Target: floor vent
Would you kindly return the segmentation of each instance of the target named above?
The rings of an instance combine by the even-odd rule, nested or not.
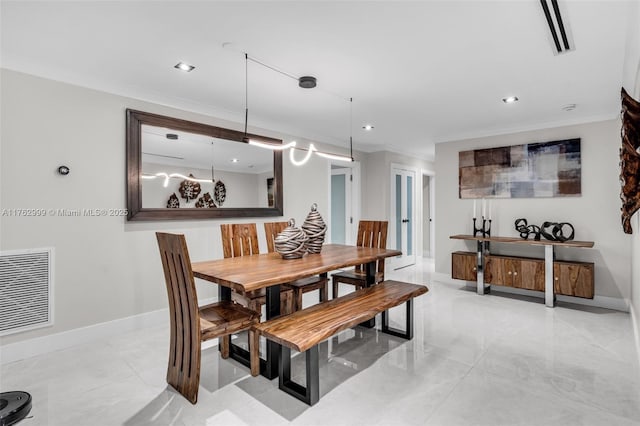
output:
[[[50,248],[40,249],[0,252],[0,336],[52,325],[53,275],[52,270],[54,249]]]
[[[554,48],[554,54],[558,55],[559,54],[567,53],[575,49],[573,45],[573,41],[568,23],[567,21],[563,19],[559,5],[557,0],[540,0],[541,5],[549,28]]]

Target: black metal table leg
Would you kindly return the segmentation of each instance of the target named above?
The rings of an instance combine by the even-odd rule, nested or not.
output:
[[[391,335],[411,340],[413,337],[413,300],[409,299],[406,303],[406,320],[405,331],[393,328],[389,326],[389,311],[382,311],[382,332]]]
[[[313,346],[305,352],[306,387],[292,381],[291,378],[291,349],[284,346],[278,345],[280,349],[279,374],[279,389],[310,405],[317,403],[319,399],[319,364],[318,345]]]
[[[266,360],[261,360],[261,374],[270,380],[278,376],[278,361],[280,356],[279,349],[279,345],[271,340],[267,339]],[[268,320],[280,315],[280,285],[271,286],[266,288],[266,319]]]
[[[365,265],[366,272],[365,287],[369,287],[375,285],[376,265],[376,261],[372,261]],[[363,322],[358,325],[368,328],[375,328],[375,317],[371,319]],[[383,261],[385,260],[380,260]]]

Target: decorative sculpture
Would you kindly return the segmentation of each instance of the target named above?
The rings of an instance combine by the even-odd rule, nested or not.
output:
[[[274,240],[274,246],[276,251],[285,259],[295,259],[303,257],[306,250],[307,237],[303,231],[295,227],[295,219],[290,219],[286,228],[279,234],[278,234]]]
[[[198,199],[195,205],[196,208],[216,208],[214,201],[208,192],[206,192],[203,196]]]
[[[180,202],[176,194],[174,192],[169,198],[167,202],[167,208],[179,208],[180,206]]]
[[[179,190],[181,196],[189,202],[191,200],[197,198],[201,191],[200,183],[185,179],[180,183]],[[190,173],[189,177],[194,178],[194,176]]]
[[[535,225],[528,225],[527,220],[523,218],[515,220],[515,228],[519,233],[521,238],[527,240],[530,234],[534,234],[534,241],[540,241],[540,235],[544,236],[546,240],[553,241],[563,242],[573,240],[575,233],[574,227],[569,222],[563,222],[559,223],[546,221],[540,227]],[[570,234],[566,237],[564,233],[565,228],[570,228]]]
[[[218,206],[222,206],[222,205],[226,199],[226,188],[224,184],[221,180],[219,180],[215,183],[214,188],[214,195],[213,197],[215,201]]]
[[[311,206],[311,210],[303,224],[302,229],[305,233],[308,239],[307,244],[307,252],[311,254],[320,253],[325,239],[325,235],[327,227],[321,216],[317,211],[317,204],[315,203]]]
[[[629,96],[623,87],[621,91],[622,107],[621,113],[622,123],[621,132],[622,142],[622,146],[620,150],[620,170],[621,192],[620,197],[622,201],[622,224],[624,232],[628,234],[632,234],[631,222],[631,218],[635,212],[640,209],[640,154],[639,150],[640,146],[640,103]]]
[[[483,215],[482,218],[482,227],[477,229],[476,224],[476,219],[474,216],[473,221],[474,236],[478,235],[476,234],[481,234],[481,236],[486,237],[490,237],[491,233],[491,224],[492,220],[490,219],[485,219]]]

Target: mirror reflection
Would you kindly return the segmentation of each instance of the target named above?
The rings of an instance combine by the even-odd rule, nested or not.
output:
[[[246,139],[278,145],[282,145],[282,140],[225,128],[135,110],[126,109],[127,208],[129,221],[172,220],[282,216],[283,209],[282,152],[254,146],[246,143]]]
[[[141,191],[143,208],[245,208],[249,207],[262,208],[274,207],[273,185],[274,171],[273,152],[259,147],[204,135],[170,128],[143,124],[141,128]]]

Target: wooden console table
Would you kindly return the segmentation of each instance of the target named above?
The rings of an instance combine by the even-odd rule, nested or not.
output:
[[[561,289],[569,278],[564,276],[563,271],[576,266],[587,272],[590,277],[590,282],[585,285],[586,289],[581,289],[577,296],[593,298],[593,264],[578,262],[554,262],[554,250],[556,246],[565,247],[590,248],[594,246],[594,242],[586,241],[570,241],[562,242],[543,240],[537,241],[511,237],[486,237],[467,235],[452,235],[451,239],[469,240],[477,241],[477,251],[475,255],[475,267],[473,271],[476,275],[477,293],[482,295],[489,291],[490,287],[486,285],[486,260],[489,255],[490,242],[498,243],[519,244],[544,246],[545,250],[544,264],[540,259],[533,259],[502,256],[494,256],[497,262],[501,262],[506,265],[510,263],[519,262],[522,266],[521,274],[518,278],[518,271],[508,271],[506,275],[498,273],[494,279],[497,285],[512,285],[513,281],[522,284],[522,271],[529,275],[526,282],[520,288],[535,290],[544,290],[546,306],[553,307],[555,300],[554,281],[556,289]],[[540,276],[544,265],[544,288],[537,288],[535,277]],[[457,255],[461,260],[465,254],[468,260],[473,253],[452,253],[454,259]],[[461,266],[453,263],[453,269]],[[469,278],[462,274],[461,279]]]

